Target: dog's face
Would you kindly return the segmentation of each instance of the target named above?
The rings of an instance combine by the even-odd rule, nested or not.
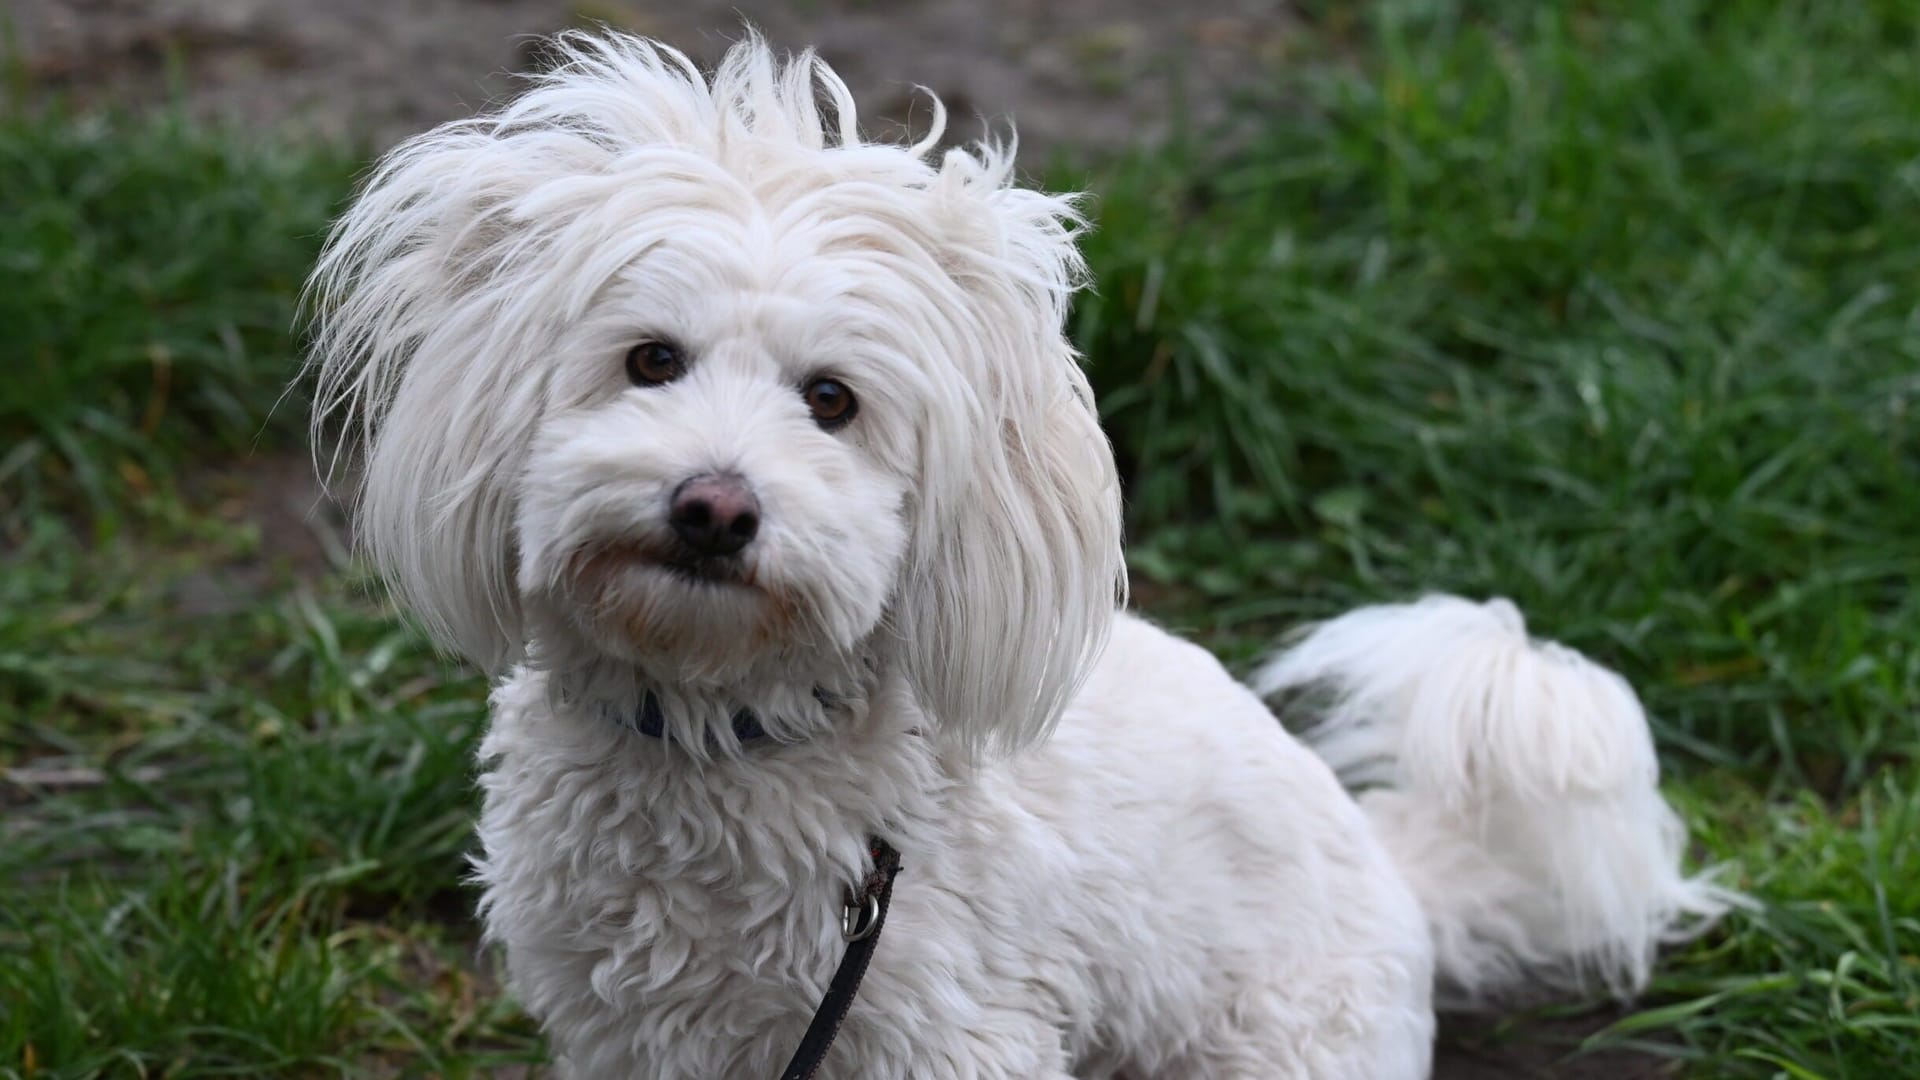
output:
[[[725,688],[881,653],[895,660],[938,721],[970,742],[1018,743],[1050,724],[1104,640],[1120,576],[1117,482],[1086,383],[1061,328],[1079,268],[1071,200],[1011,186],[1011,160],[989,148],[930,161],[931,148],[861,143],[845,86],[809,57],[783,65],[757,40],[737,47],[710,81],[678,54],[631,39],[563,41],[568,62],[503,114],[440,128],[388,156],[334,232],[316,278],[321,415],[344,412],[364,428],[367,458],[359,525],[365,551],[440,639],[490,669],[528,658],[531,642],[629,663],[647,679]],[[827,132],[815,99],[824,95],[841,122]]]
[[[518,589],[525,605],[577,631],[584,641],[672,678],[724,681],[748,677],[772,655],[783,664],[824,662],[855,649],[873,633],[899,589],[907,551],[911,497],[926,474],[918,438],[947,391],[940,376],[959,315],[896,288],[885,261],[871,247],[835,241],[860,223],[855,212],[822,198],[818,209],[778,223],[751,201],[738,211],[685,210],[671,233],[621,270],[577,321],[561,330],[549,361],[552,383],[534,429],[517,495]]]

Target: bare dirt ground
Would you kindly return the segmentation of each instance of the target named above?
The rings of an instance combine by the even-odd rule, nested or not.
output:
[[[946,100],[961,138],[979,134],[978,121],[1016,121],[1029,162],[1059,147],[1110,150],[1155,139],[1179,116],[1202,122],[1223,112],[1235,91],[1258,87],[1284,56],[1291,18],[1277,0],[937,0],[654,0],[6,0],[0,26],[32,92],[82,105],[140,108],[183,100],[195,113],[381,146],[440,121],[468,114],[515,87],[511,72],[530,66],[538,37],[562,28],[603,23],[659,37],[710,63],[750,21],[781,47],[815,46],[852,86],[871,130],[914,120],[915,85],[925,85]],[[303,457],[273,456],[211,470],[205,480],[221,514],[258,524],[277,572],[320,573],[341,558],[339,518],[327,510]],[[1581,1080],[1646,1080],[1671,1074],[1667,1062],[1636,1054],[1565,1055],[1605,1018],[1547,1023],[1503,1033],[1483,1021],[1447,1024],[1435,1075],[1440,1080],[1508,1080],[1553,1076]],[[266,560],[211,573],[180,598],[186,608],[221,610],[258,592],[271,569]]]
[[[581,0],[9,0],[29,84],[86,101],[145,102],[165,97],[173,75],[195,109],[254,122],[291,123],[325,134],[367,136],[382,144],[438,121],[466,114],[514,86],[509,72],[524,69],[539,34],[600,22],[658,37],[710,62],[751,22],[782,48],[816,47],[848,81],[869,115],[904,118],[917,83],[939,92],[957,119],[1014,117],[1029,146],[1115,146],[1151,136],[1167,124],[1176,85],[1200,118],[1216,113],[1233,88],[1256,82],[1280,57],[1290,21],[1275,0],[814,0],[782,4],[761,0]]]

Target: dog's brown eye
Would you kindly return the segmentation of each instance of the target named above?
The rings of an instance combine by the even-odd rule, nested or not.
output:
[[[683,356],[678,348],[668,343],[659,341],[646,341],[633,347],[626,356],[625,364],[628,377],[636,386],[657,386],[671,382],[685,373],[686,367]]]
[[[803,396],[814,419],[825,429],[832,430],[841,426],[852,420],[857,411],[857,403],[852,392],[845,384],[830,378],[819,378],[808,383],[803,390]]]

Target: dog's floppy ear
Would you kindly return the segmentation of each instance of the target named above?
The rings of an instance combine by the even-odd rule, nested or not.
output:
[[[531,308],[506,283],[515,235],[510,206],[524,192],[513,171],[484,167],[498,144],[476,125],[444,128],[398,149],[369,177],[353,204],[335,224],[308,292],[317,317],[308,366],[317,373],[314,446],[325,445],[338,421],[343,450],[360,465],[354,525],[360,548],[403,603],[447,647],[493,673],[517,659],[521,613],[513,583],[513,486],[540,407],[541,380],[524,366]]]
[[[1119,488],[1111,451],[1100,428],[1091,390],[1062,331],[1068,300],[1084,273],[1073,235],[1079,221],[1071,199],[1009,186],[1010,158],[990,147],[948,153],[933,191],[946,239],[942,259],[971,306],[966,333],[975,355],[956,358],[972,399],[938,411],[967,430],[941,433],[935,423],[923,438],[927,472],[917,507],[914,551],[902,591],[903,646],[908,676],[941,728],[973,749],[1009,749],[1042,737],[1057,719],[1102,649],[1124,591]]]

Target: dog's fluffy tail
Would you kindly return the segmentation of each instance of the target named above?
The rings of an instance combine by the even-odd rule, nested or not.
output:
[[[1658,944],[1695,933],[1740,898],[1705,875],[1688,877],[1681,869],[1685,827],[1657,790],[1658,767],[1643,709],[1625,680],[1567,647],[1528,638],[1520,612],[1506,599],[1479,604],[1452,597],[1430,597],[1415,603],[1363,608],[1313,628],[1257,671],[1252,686],[1281,712],[1311,715],[1305,738],[1358,797],[1424,908],[1435,944],[1442,1001],[1471,1007],[1526,987],[1586,987],[1597,982],[1619,997],[1643,988]]]

